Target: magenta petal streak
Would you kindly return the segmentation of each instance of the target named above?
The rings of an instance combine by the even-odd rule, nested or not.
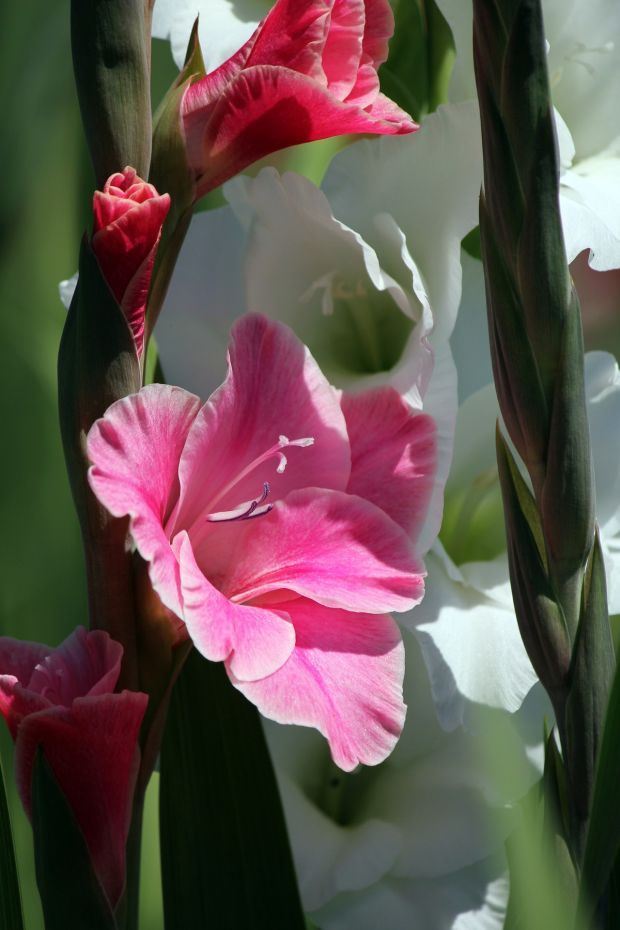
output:
[[[287,327],[254,314],[242,318],[232,330],[227,380],[201,408],[193,395],[174,387],[152,385],[110,407],[89,433],[90,483],[99,500],[116,516],[129,515],[132,536],[141,555],[148,561],[152,586],[179,619],[180,629],[210,661],[224,661],[231,679],[265,714],[279,721],[314,726],[326,735],[337,763],[348,770],[360,762],[375,764],[391,751],[404,721],[402,649],[397,627],[387,613],[411,609],[424,595],[424,571],[411,542],[424,518],[435,465],[434,426],[428,417],[410,412],[396,392],[387,390],[345,399],[327,382],[311,355]]]

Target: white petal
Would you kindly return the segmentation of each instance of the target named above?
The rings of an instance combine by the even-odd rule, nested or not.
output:
[[[272,168],[265,168],[254,179],[240,178],[226,186],[225,192],[235,211],[249,232],[246,272],[248,309],[264,312],[289,323],[311,350],[326,373],[340,387],[349,387],[375,368],[389,368],[396,364],[413,321],[420,320],[423,326],[415,341],[416,346],[430,323],[428,311],[410,286],[407,292],[400,282],[408,278],[412,282],[412,271],[402,259],[402,243],[397,242],[391,229],[388,247],[381,255],[354,230],[340,221],[323,192],[303,177],[289,172],[281,176]],[[373,365],[373,351],[379,352],[379,364]],[[406,349],[401,358],[410,358],[411,352]]]
[[[454,432],[457,416],[457,376],[456,369],[448,342],[438,344],[435,351],[433,372],[427,389],[423,397],[423,409],[434,417],[437,431],[437,468],[433,490],[425,523],[418,540],[418,548],[421,555],[427,552],[434,542],[440,529],[443,514],[445,486],[451,466],[454,442]]]
[[[585,359],[586,394],[588,405],[588,414],[596,483],[597,515],[603,534],[615,534],[620,528],[620,372],[615,358],[607,352],[588,352]]]
[[[461,404],[477,390],[490,384],[493,378],[492,373],[487,322],[485,284],[482,262],[472,257],[462,249],[461,258],[463,273],[462,294],[456,324],[450,340],[452,350],[458,373],[458,393]]]
[[[155,334],[167,382],[180,385],[205,399],[224,381],[226,373],[226,356],[230,325],[246,310],[242,271],[245,252],[245,234],[231,210],[226,207],[194,215],[177,264],[163,310],[158,321]]]
[[[341,896],[311,917],[324,930],[377,930],[380,926],[390,930],[499,930],[503,926],[504,912],[507,896],[507,884],[504,876],[505,864],[499,859],[486,861],[436,880],[386,880],[358,895]]]
[[[620,9],[614,0],[543,0],[543,12],[548,48],[548,63],[553,101],[567,124],[574,140],[578,159],[589,157],[605,148],[620,132],[619,114],[616,102],[620,96]],[[475,97],[472,45],[472,0],[436,0],[453,32],[457,55],[450,86],[450,99],[457,101]]]
[[[182,68],[190,35],[195,19],[199,15],[199,35],[207,72],[213,70],[243,45],[272,5],[269,0],[200,0],[155,0],[152,35],[157,38],[170,39],[173,56],[178,67]]]
[[[401,831],[389,823],[369,819],[355,826],[345,827],[326,816],[300,789],[286,774],[280,771],[278,777],[304,909],[315,910],[342,892],[355,892],[375,884],[391,870],[401,847]]]
[[[597,516],[601,530],[601,541],[606,565],[608,605],[611,614],[620,613],[620,372],[614,356],[604,352],[588,352],[585,359],[586,391],[596,486]]]
[[[468,719],[469,703],[480,704],[513,712],[519,708],[537,679],[523,645],[514,612],[499,600],[493,600],[468,584],[459,570],[451,561],[438,542],[426,558],[427,578],[425,599],[411,614],[398,617],[401,623],[414,631],[420,641],[429,672],[437,711],[442,725],[449,731]]]
[[[478,200],[482,177],[482,161],[478,110],[475,102],[443,106],[425,119],[420,130],[409,136],[383,138],[358,142],[336,155],[327,172],[323,185],[336,217],[358,231],[381,257],[381,234],[373,220],[378,214],[389,213],[405,235],[408,249],[424,280],[435,323],[433,341],[440,341],[448,337],[454,325],[461,291],[460,243],[465,234],[478,223]]]
[[[560,192],[563,223],[569,262],[587,247],[591,250],[590,264],[594,269],[602,271],[620,267],[620,153],[617,148],[580,162],[562,175]]]
[[[569,126],[574,140],[578,160],[603,150],[620,131],[619,114],[615,103],[620,96],[620,9],[614,0],[542,0],[546,35],[549,41],[548,64],[554,102]]]

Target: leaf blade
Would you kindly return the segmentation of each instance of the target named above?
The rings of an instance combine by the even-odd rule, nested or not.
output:
[[[2,765],[0,760],[0,930],[24,930],[19,882],[13,842],[9,811]]]
[[[274,927],[303,930],[305,926],[279,796],[258,713],[229,682],[222,664],[207,662],[193,649],[174,689],[161,755],[160,818],[165,930],[186,930],[190,927],[212,926],[222,930],[270,930]]]

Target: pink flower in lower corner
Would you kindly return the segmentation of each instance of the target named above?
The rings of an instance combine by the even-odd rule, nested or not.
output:
[[[155,256],[163,225],[170,207],[169,194],[159,194],[155,188],[141,179],[133,168],[127,167],[121,172],[114,173],[106,182],[103,191],[96,191],[93,200],[93,228],[91,246],[110,289],[123,310],[133,335],[138,356],[143,354],[146,305]]]
[[[177,387],[151,385],[113,404],[89,432],[90,486],[114,516],[130,515],[131,534],[141,555],[149,562],[150,581],[166,606],[182,621],[181,629],[207,659],[225,662],[230,679],[264,714],[278,721],[314,726],[328,738],[335,762],[345,770],[383,760],[395,746],[406,714],[402,698],[403,650],[398,628],[388,612],[408,610],[422,599],[424,571],[412,545],[429,501],[435,466],[435,423],[424,414],[413,414],[396,392],[387,387],[345,400],[324,378],[312,356],[287,326],[250,314],[232,328],[227,379],[203,406],[195,396]]]
[[[289,146],[349,133],[398,134],[413,132],[417,127],[409,115],[380,93],[377,69],[387,59],[388,41],[394,31],[394,19],[388,0],[278,0],[243,48],[217,69],[188,87],[183,101],[182,112],[189,164],[196,174],[198,197],[206,193],[263,156]]]
[[[146,694],[125,691],[113,694],[120,672],[123,647],[101,631],[88,632],[79,627],[57,648],[0,636],[0,709],[15,741],[15,765],[17,786],[26,811],[30,814],[33,767],[37,751],[40,747],[71,807],[90,851],[94,869],[112,906],[116,906],[123,890],[125,878],[125,850],[139,760],[138,737],[147,702]]]

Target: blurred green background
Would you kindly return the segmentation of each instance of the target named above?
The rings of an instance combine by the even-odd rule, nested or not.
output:
[[[93,178],[81,129],[72,75],[69,32],[69,0],[22,0],[17,4],[4,3],[0,9],[0,69],[4,120],[0,139],[0,343],[2,350],[0,412],[5,439],[0,464],[2,471],[0,581],[0,634],[57,644],[78,624],[86,622],[86,603],[78,529],[65,474],[56,413],[56,355],[65,313],[58,297],[58,282],[75,272],[80,238],[89,221]],[[0,728],[0,749],[9,788],[28,930],[43,930],[34,876],[30,828],[13,791],[11,742],[4,728]],[[144,844],[141,930],[158,930],[162,927],[158,845],[156,825],[157,781],[155,776],[148,797]],[[153,98],[157,102],[176,73],[166,43],[154,43]],[[608,310],[596,317],[589,329],[590,346],[620,349],[620,332]],[[315,177],[320,174],[330,153],[339,145],[316,146],[308,161],[308,149],[287,162]],[[412,54],[401,41],[394,50],[395,57]],[[613,311],[620,290],[616,282]],[[415,113],[414,102],[402,100]]]

